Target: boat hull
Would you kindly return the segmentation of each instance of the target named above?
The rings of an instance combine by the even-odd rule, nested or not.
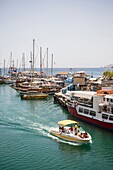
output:
[[[76,118],[80,119],[89,123],[97,126],[103,128],[107,130],[113,131],[113,123],[111,123],[103,121],[96,119],[93,117],[91,117],[91,118],[84,115],[82,115],[78,113],[77,112],[76,107],[73,107],[69,105],[67,105],[68,110],[70,114],[74,115]]]
[[[51,130],[50,134],[51,134],[57,137],[66,141],[77,143],[81,143],[81,144],[85,143],[89,143],[91,141],[91,137],[87,138],[80,138],[80,137],[75,135],[71,135],[59,132],[60,131]]]

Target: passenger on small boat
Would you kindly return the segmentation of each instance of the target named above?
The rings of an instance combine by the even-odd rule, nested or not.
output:
[[[75,127],[75,135],[77,135],[79,131],[77,127]]]
[[[88,138],[88,135],[86,131],[84,134],[84,138]]]
[[[63,127],[59,126],[59,132],[62,132],[60,133],[65,132],[65,130],[63,126],[61,126]]]
[[[62,127],[60,125],[59,127],[59,132],[63,131],[62,130]]]
[[[84,138],[84,137],[83,133],[78,133],[77,135],[82,138]]]
[[[72,134],[74,130],[73,126],[72,125],[69,129],[71,132]]]
[[[80,132],[82,133],[77,133],[77,137],[78,136],[82,138],[88,138],[88,136],[87,132],[84,133]]]
[[[63,126],[62,128],[62,132],[65,132],[65,130]]]

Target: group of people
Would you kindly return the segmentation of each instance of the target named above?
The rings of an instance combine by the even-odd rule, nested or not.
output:
[[[71,126],[68,130],[67,133],[69,133],[69,131],[73,134],[74,134],[82,138],[87,138],[88,136],[87,132],[81,133],[83,132],[79,133],[79,130],[80,126],[79,128],[76,124],[75,127]],[[66,133],[66,130],[68,129],[64,129],[63,125],[62,127],[60,126],[59,125],[59,130],[62,134],[62,132],[65,133]]]
[[[72,126],[68,129],[72,132],[70,133],[75,133],[75,136],[79,131],[79,130],[77,126],[74,127]]]
[[[69,133],[69,131],[74,134],[75,132],[75,136],[79,131],[79,130],[77,126],[73,127],[72,125],[68,130]],[[67,129],[63,129],[65,128],[62,126],[63,127],[59,126],[59,130],[60,132],[64,132],[65,133]]]
[[[85,133],[81,133],[78,135],[82,138],[88,138],[88,136],[87,132],[83,132]]]

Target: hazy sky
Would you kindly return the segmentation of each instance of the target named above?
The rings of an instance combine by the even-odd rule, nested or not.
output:
[[[99,67],[110,64],[113,64],[113,0],[0,0],[0,61],[2,66],[4,58],[8,64],[10,56],[12,50],[12,57],[16,64],[18,59],[18,66],[21,62],[22,58],[22,54],[25,53],[26,66],[30,66],[29,62],[30,58],[30,51],[32,51],[32,46],[34,38],[36,43],[35,48],[35,55],[36,61],[35,63],[36,67],[39,67],[39,50],[41,46],[44,60],[44,63],[46,63],[46,50],[48,47],[49,55],[49,65],[51,65],[51,54],[53,54],[55,64],[54,67]]]

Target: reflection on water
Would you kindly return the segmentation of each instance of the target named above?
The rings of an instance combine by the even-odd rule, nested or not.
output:
[[[68,154],[72,153],[70,154],[74,153],[78,154],[76,153],[82,153],[83,154],[89,151],[90,151],[91,147],[90,144],[82,144],[84,145],[76,144],[72,144],[71,142],[67,142],[67,144],[63,143],[64,142],[59,142],[59,149],[66,153],[70,153]]]

